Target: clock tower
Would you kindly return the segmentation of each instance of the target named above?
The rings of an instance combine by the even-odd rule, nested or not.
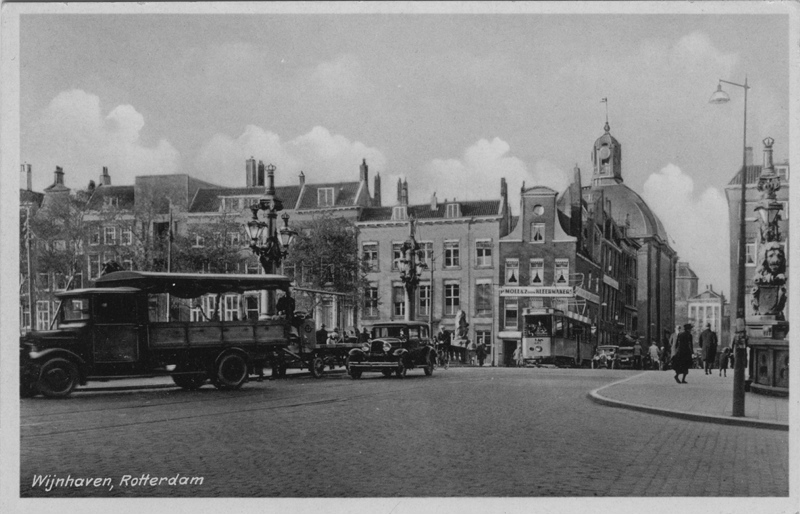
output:
[[[621,174],[621,146],[617,140],[610,134],[610,127],[607,121],[604,127],[605,133],[595,141],[592,153],[593,170],[592,181],[592,186],[601,185],[617,184],[623,181]]]

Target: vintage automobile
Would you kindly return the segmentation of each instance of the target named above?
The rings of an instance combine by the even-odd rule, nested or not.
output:
[[[380,371],[384,376],[389,377],[394,373],[397,377],[404,377],[409,369],[422,368],[426,376],[432,375],[435,366],[436,352],[430,338],[428,325],[424,322],[402,321],[377,323],[371,327],[371,340],[361,347],[350,350],[347,360],[347,366],[348,374],[354,379],[359,379],[364,371]]]
[[[619,347],[616,352],[616,367],[620,369],[636,369],[636,364],[634,356],[634,347],[630,346],[631,347],[625,346],[627,347]]]
[[[592,369],[603,368],[613,369],[617,367],[617,351],[620,346],[612,345],[602,345],[597,347],[594,357],[592,359]]]

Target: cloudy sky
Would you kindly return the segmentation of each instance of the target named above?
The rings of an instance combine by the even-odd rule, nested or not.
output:
[[[675,13],[494,13],[476,14],[442,13],[326,13],[25,15],[20,20],[20,79],[21,161],[33,165],[35,190],[51,184],[55,165],[64,167],[68,187],[84,187],[108,165],[113,184],[131,184],[139,174],[186,173],[220,185],[243,186],[245,159],[251,157],[276,164],[278,184],[295,183],[302,169],[308,181],[357,180],[359,162],[366,157],[371,175],[382,174],[384,204],[394,203],[397,177],[407,178],[412,203],[427,202],[433,190],[442,198],[474,199],[499,197],[500,176],[507,178],[516,211],[521,185],[545,184],[560,190],[566,187],[577,163],[586,182],[591,176],[590,149],[603,130],[607,97],[611,132],[622,144],[624,182],[642,195],[663,221],[682,260],[689,261],[704,284],[729,293],[726,186],[741,162],[743,89],[729,86],[730,104],[720,106],[707,103],[720,78],[752,85],[748,98],[748,140],[760,162],[762,138],[774,137],[776,161],[789,158],[789,20],[777,6],[775,14]]]

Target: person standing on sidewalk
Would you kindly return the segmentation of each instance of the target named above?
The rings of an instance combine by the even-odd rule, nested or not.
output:
[[[668,344],[665,347],[662,353],[663,361],[663,370],[669,370],[671,367],[671,359],[674,357],[677,350],[677,337],[681,330],[681,325],[676,325],[674,333],[670,336]]]
[[[719,375],[727,377],[727,372],[729,361],[731,358],[732,353],[730,347],[725,347],[722,352],[720,358]]]
[[[712,331],[710,323],[706,323],[705,330],[699,335],[699,342],[703,356],[705,374],[712,374],[713,366],[716,358],[718,342],[716,333]]]
[[[651,363],[651,368],[655,370],[659,370],[659,349],[654,340],[649,347],[649,352]]]
[[[522,342],[520,342],[519,344],[518,342],[516,349],[514,350],[513,357],[516,367],[521,367],[523,363],[522,352]]]
[[[481,342],[477,347],[476,353],[478,361],[479,366],[483,366],[484,364],[485,359],[486,355],[485,346],[483,342]]]
[[[684,325],[684,331],[677,335],[676,350],[672,359],[672,366],[675,372],[674,378],[676,382],[685,384],[688,372],[693,363],[693,338],[691,332],[693,325],[688,323]],[[679,375],[683,375],[683,379],[679,379]]]

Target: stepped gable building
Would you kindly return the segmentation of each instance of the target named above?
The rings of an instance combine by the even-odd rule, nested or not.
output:
[[[699,280],[697,276],[690,266],[688,262],[678,262],[676,269],[676,286],[675,309],[675,318],[676,326],[690,322],[688,308],[688,300],[698,294],[698,284]]]
[[[499,239],[508,233],[511,219],[508,207],[506,181],[501,178],[499,199],[462,202],[455,198],[440,201],[434,191],[428,204],[409,205],[407,181],[397,180],[397,203],[393,206],[373,206],[364,208],[357,223],[361,253],[372,271],[367,275],[371,285],[366,291],[361,313],[365,323],[380,320],[403,320],[405,315],[405,295],[398,262],[402,257],[402,245],[409,235],[409,218],[416,218],[416,239],[422,248],[427,267],[416,290],[416,320],[429,322],[435,333],[440,326],[453,331],[456,315],[460,309],[464,311],[470,324],[468,338],[473,341],[481,341],[491,348],[498,306],[494,291],[498,278]]]
[[[595,141],[592,151],[593,171],[591,185],[584,188],[584,198],[601,192],[606,200],[611,202],[613,210],[610,214],[614,219],[625,222],[628,227],[627,235],[640,245],[637,260],[638,283],[636,296],[638,315],[636,331],[649,342],[654,341],[661,345],[666,342],[675,325],[675,281],[678,256],[670,244],[670,239],[662,223],[639,195],[623,183],[621,144],[610,134],[610,125],[606,122],[603,135]]]

